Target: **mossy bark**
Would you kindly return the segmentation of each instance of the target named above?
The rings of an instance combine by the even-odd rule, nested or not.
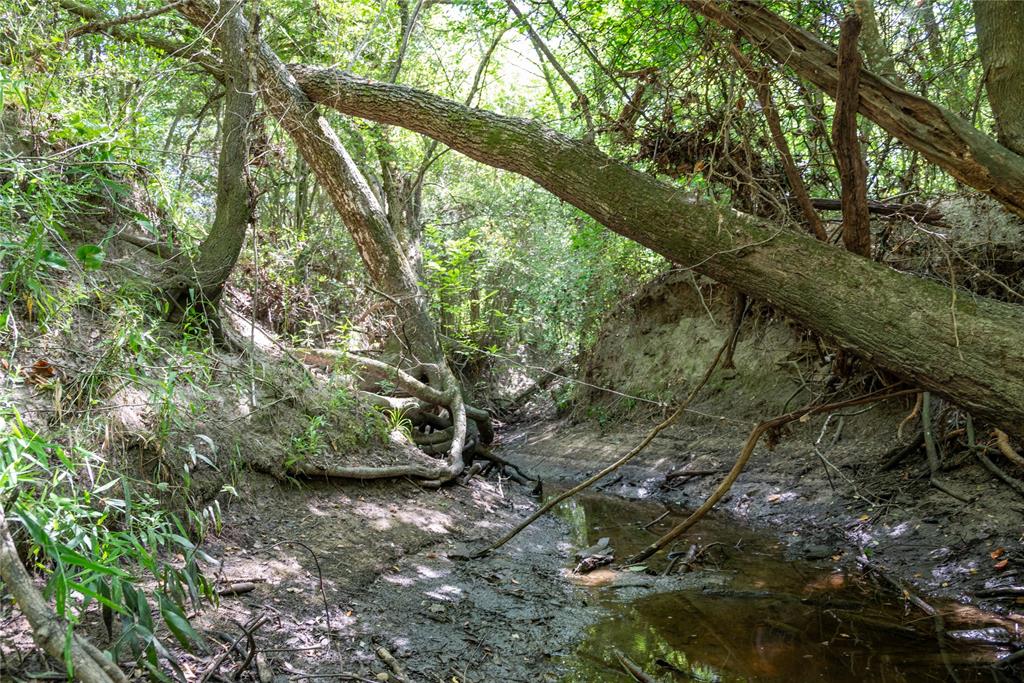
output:
[[[253,199],[248,176],[249,154],[249,135],[255,111],[255,101],[246,47],[247,36],[236,22],[224,20],[241,12],[240,4],[225,5],[225,12],[218,17],[219,28],[216,39],[223,55],[222,72],[225,89],[221,128],[222,142],[219,158],[214,222],[200,246],[197,259],[182,266],[182,270],[168,290],[172,302],[181,309],[191,305],[209,308],[207,312],[215,321],[215,306],[239,257],[253,213]]]
[[[997,136],[1001,144],[1019,154],[1024,154],[1024,3],[1004,0],[975,0],[974,5],[978,49],[984,69],[986,90],[995,120]]]

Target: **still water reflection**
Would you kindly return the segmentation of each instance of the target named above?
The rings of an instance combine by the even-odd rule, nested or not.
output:
[[[940,648],[933,621],[889,591],[883,591],[860,577],[844,574],[830,557],[818,562],[790,561],[773,534],[762,534],[709,518],[676,544],[677,550],[714,543],[683,587],[648,575],[661,573],[668,563],[663,559],[650,564],[647,575],[603,572],[606,581],[586,589],[611,615],[594,625],[577,651],[563,660],[564,682],[633,681],[614,660],[616,648],[658,681],[850,681],[910,682],[929,681],[1010,681],[1012,674],[994,669],[991,664],[1005,652],[990,646],[969,646],[948,638]],[[580,549],[609,536],[617,558],[627,557],[684,517],[676,510],[648,531],[641,528],[664,511],[661,505],[592,494],[567,501],[559,512],[572,528],[573,541]],[[935,603],[941,611],[951,611],[956,605]]]

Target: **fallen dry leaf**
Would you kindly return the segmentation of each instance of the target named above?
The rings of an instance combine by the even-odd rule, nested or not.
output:
[[[56,371],[53,365],[44,359],[39,359],[29,368],[24,369],[23,373],[27,381],[34,384],[39,385],[44,383],[55,375]]]
[[[994,560],[1002,556],[1005,552],[1005,548],[999,547],[990,553],[990,557]]]
[[[1002,570],[1006,568],[1009,563],[1009,559],[1004,559],[994,564],[994,568],[998,570]]]

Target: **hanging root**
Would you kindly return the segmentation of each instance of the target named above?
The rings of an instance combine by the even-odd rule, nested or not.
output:
[[[702,519],[726,494],[738,478],[752,455],[759,440],[766,433],[777,430],[786,424],[810,415],[888,399],[916,392],[916,388],[889,392],[883,389],[859,398],[822,405],[805,407],[760,423],[754,427],[741,450],[736,462],[724,480],[705,502],[685,520],[640,552],[626,560],[626,564],[634,564],[644,561],[672,542]]]
[[[20,560],[2,506],[0,506],[0,578],[28,621],[32,631],[33,640],[48,654],[58,660],[69,658],[75,678],[83,683],[128,683],[128,677],[95,646],[76,634],[67,639],[68,627],[52,610],[36,588]]]
[[[1011,446],[1008,435],[1003,431],[998,429],[994,429],[992,434],[996,437],[996,441],[999,451],[1009,460],[1020,467],[1024,467],[1024,458]]]

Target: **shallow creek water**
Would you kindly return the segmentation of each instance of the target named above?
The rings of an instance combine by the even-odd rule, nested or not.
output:
[[[572,655],[563,658],[564,682],[633,681],[616,662],[612,649],[619,650],[658,681],[893,681],[1012,681],[990,665],[1006,651],[990,644],[980,645],[952,627],[941,649],[933,621],[893,592],[839,569],[827,549],[819,549],[820,561],[787,559],[786,547],[770,532],[764,534],[709,517],[669,549],[684,552],[692,545],[711,545],[691,571],[683,573],[677,560],[672,577],[660,577],[669,563],[663,554],[649,564],[646,572],[613,572],[605,568],[574,578],[609,615],[590,628],[585,639]],[[639,550],[686,516],[675,509],[647,531],[643,527],[667,510],[665,505],[587,494],[564,502],[558,513],[572,527],[572,543],[582,549],[607,536],[618,560]],[[932,602],[940,612],[952,613],[956,604]]]

